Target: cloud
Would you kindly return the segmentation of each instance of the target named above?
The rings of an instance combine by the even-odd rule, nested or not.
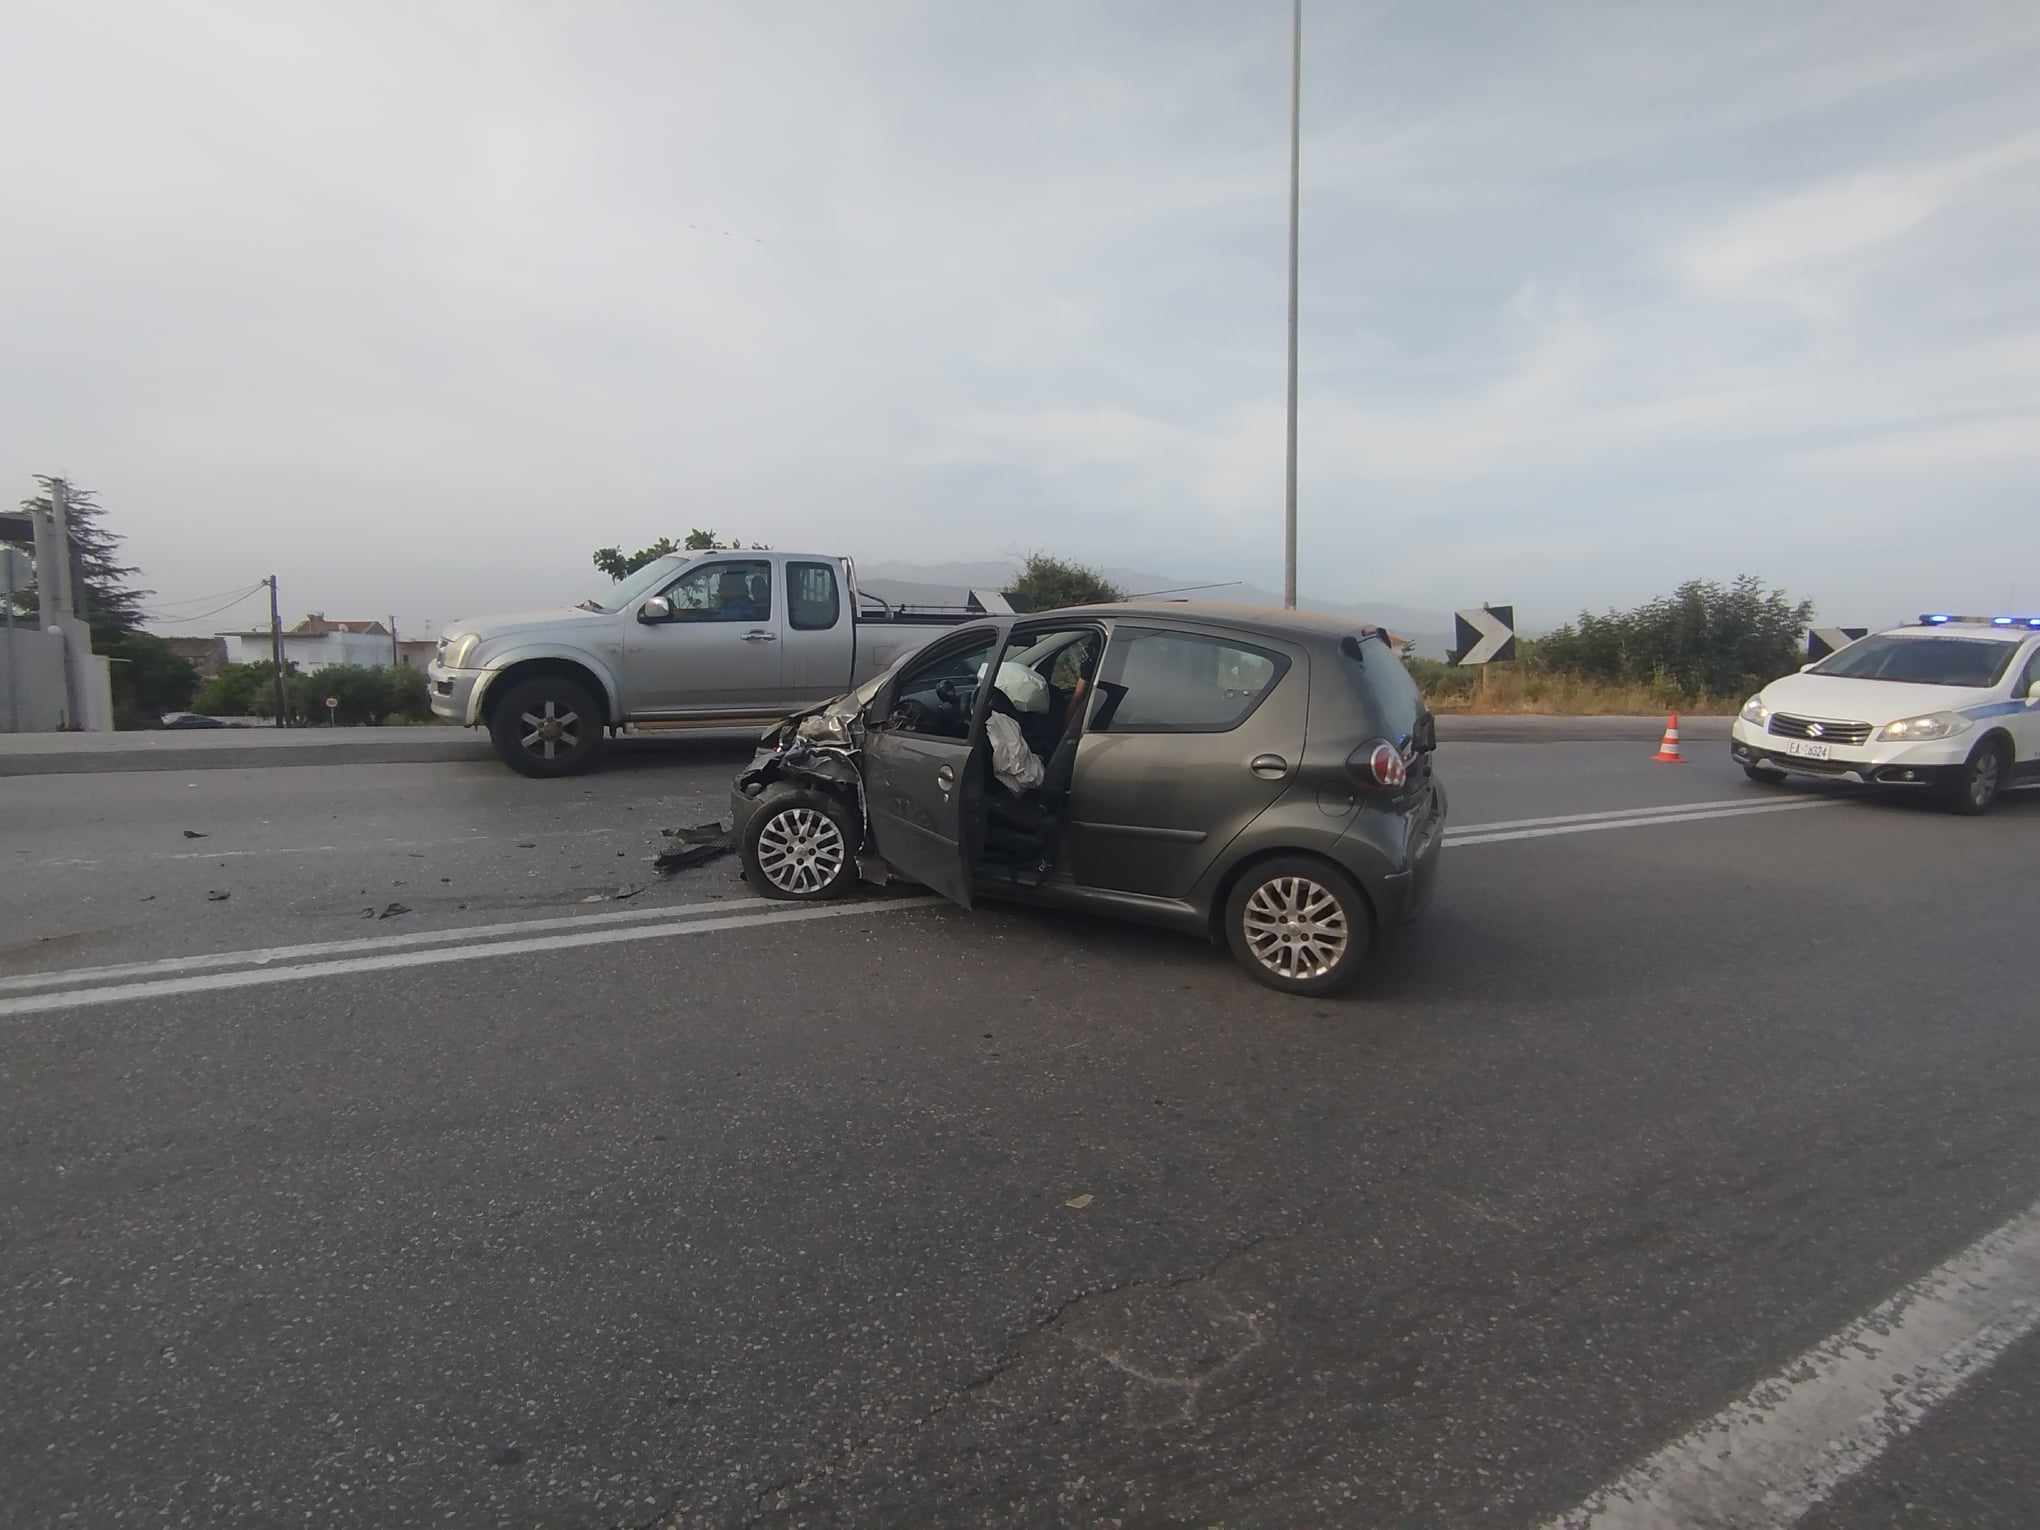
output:
[[[707,524],[875,560],[980,559],[1034,546],[1175,575],[1276,583],[1283,486],[1287,35],[1280,9],[1049,0],[1019,8],[791,2],[775,10],[632,0],[581,8],[234,0],[25,2],[9,39],[39,63],[0,98],[0,269],[10,367],[0,378],[0,475],[62,470],[97,488],[166,601],[278,570],[291,603],[423,619],[579,594],[589,549]],[[2040,409],[2040,195],[2030,103],[2040,25],[2027,5],[1865,3],[1833,11],[1748,7],[1318,8],[1306,24],[1301,465],[1305,574],[1356,600],[1600,604],[1751,566],[1800,589],[1900,590],[1935,552],[1914,511],[1929,462],[2002,558],[2040,557],[2030,504],[2040,473],[2016,439]],[[1885,528],[1876,545],[1799,528],[1839,514]]]

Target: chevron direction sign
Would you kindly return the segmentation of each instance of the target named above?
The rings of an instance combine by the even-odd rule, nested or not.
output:
[[[1513,660],[1516,656],[1513,605],[1504,605],[1455,612],[1455,649],[1451,662],[1460,665],[1476,665]]]
[[[1809,629],[1807,643],[1808,662],[1818,662],[1868,634],[1869,629],[1864,627],[1818,627]]]

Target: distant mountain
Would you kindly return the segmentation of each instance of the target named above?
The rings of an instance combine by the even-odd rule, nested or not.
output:
[[[987,562],[924,564],[894,562],[858,563],[859,584],[895,603],[961,605],[969,589],[999,589],[1010,583],[1018,570],[1020,560]],[[1443,659],[1452,643],[1452,613],[1385,603],[1335,602],[1306,598],[1301,604],[1307,609],[1381,625],[1414,642],[1419,656]],[[1189,601],[1208,600],[1280,606],[1280,593],[1244,583],[1192,590],[1185,586],[1211,585],[1212,581],[1113,567],[1102,569],[1103,575],[1130,594],[1180,593]]]

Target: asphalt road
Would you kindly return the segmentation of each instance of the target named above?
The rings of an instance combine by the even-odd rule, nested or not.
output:
[[[1744,782],[1712,742],[1672,769],[1632,742],[1458,743],[1444,751],[1456,829],[1436,907],[1412,947],[1346,1000],[1295,1002],[1249,984],[1222,955],[1165,933],[993,907],[968,915],[895,896],[795,924],[752,906],[729,861],[656,881],[657,830],[715,816],[741,750],[701,743],[574,783],[530,783],[480,763],[33,777],[0,791],[0,1101],[8,1193],[0,1210],[0,1521],[10,1525],[1535,1525],[1559,1514],[2040,1198],[2040,1054],[2028,968],[2040,793],[1983,820]],[[2032,1524],[2040,1358],[2024,1339],[1814,1509],[1820,1527]],[[341,942],[351,950],[193,965],[211,954]]]

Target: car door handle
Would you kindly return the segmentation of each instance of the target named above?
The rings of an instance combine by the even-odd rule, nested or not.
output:
[[[944,764],[938,770],[936,776],[938,784],[945,790],[953,788],[956,779],[954,770],[950,765]]]
[[[743,641],[750,642],[767,642],[776,641],[776,635],[770,632],[759,630],[754,630],[744,634]]]
[[[1270,753],[1264,753],[1253,758],[1248,765],[1249,770],[1258,777],[1271,780],[1282,778],[1287,773],[1288,767],[1287,761],[1281,756]]]

